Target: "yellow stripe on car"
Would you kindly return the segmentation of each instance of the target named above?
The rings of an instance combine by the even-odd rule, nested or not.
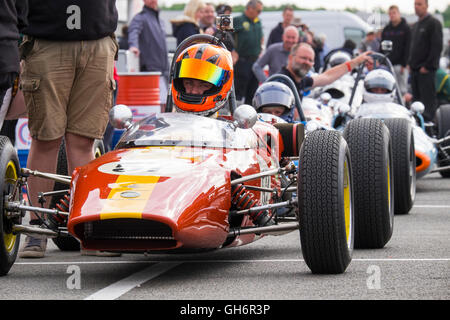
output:
[[[100,220],[119,218],[142,218],[142,213],[159,179],[159,176],[138,176],[121,175],[117,179],[110,193],[100,214]],[[130,196],[131,191],[133,194]]]

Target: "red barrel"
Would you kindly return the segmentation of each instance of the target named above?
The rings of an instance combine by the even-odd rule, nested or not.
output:
[[[130,106],[160,106],[160,97],[159,80],[161,73],[159,72],[140,72],[136,73],[118,73],[119,76],[117,98],[117,104],[124,104]]]
[[[116,104],[123,104],[129,106],[133,114],[133,120],[138,121],[149,115],[162,112],[160,97],[160,72],[138,72],[136,73],[118,73],[119,78]]]

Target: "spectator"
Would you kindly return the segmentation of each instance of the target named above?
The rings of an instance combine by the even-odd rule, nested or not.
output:
[[[215,9],[213,4],[211,3],[206,3],[203,12],[199,21],[199,27],[202,32],[208,34],[213,35],[216,30],[215,23]]]
[[[282,15],[283,21],[277,24],[277,26],[271,30],[266,46],[267,49],[271,44],[278,43],[283,41],[283,35],[285,28],[291,25],[294,17],[294,11],[292,7],[290,6],[286,6],[283,10]]]
[[[330,51],[330,49],[327,44],[326,39],[327,41],[327,37],[324,33],[320,33],[318,36],[318,38],[322,44],[322,50],[320,53],[320,66],[323,66],[324,64],[324,58]]]
[[[258,82],[252,70],[252,65],[258,58],[261,52],[263,43],[264,43],[262,25],[258,17],[264,7],[260,0],[250,0],[247,4],[244,13],[234,19],[235,34],[234,32],[235,48],[238,55],[234,68],[235,76],[235,84],[236,100],[246,99],[243,102],[250,105],[254,94],[258,86]]]
[[[232,11],[232,10],[231,6],[223,4],[219,4],[216,8],[216,11],[218,15],[223,15],[223,14],[227,15],[231,15]]]
[[[368,32],[364,41],[362,41],[359,48],[360,52],[370,51],[379,52],[380,44],[379,40],[376,37],[376,36],[375,32],[371,30],[371,31]]]
[[[450,78],[448,70],[449,70],[449,62],[444,56],[441,59],[440,67],[436,73],[436,84],[435,82],[438,104],[438,105],[449,104],[450,102]]]
[[[120,37],[118,39],[119,45],[119,49],[127,50],[129,49],[128,38],[128,29],[129,29],[128,25],[124,24],[122,27],[121,31],[122,33]]]
[[[291,49],[298,41],[299,35],[296,26],[289,26],[284,29],[283,36],[283,42],[271,44],[264,53],[253,65],[252,69],[255,75],[259,82],[264,82],[267,78],[263,70],[263,69],[267,64],[269,67],[269,76],[279,72],[283,66],[287,63],[287,59],[289,55]]]
[[[140,67],[140,72],[161,72],[160,81],[159,81],[161,109],[165,110],[165,103],[167,96],[169,72],[168,50],[167,50],[165,26],[163,21],[159,19],[158,0],[143,0],[144,4],[143,10],[134,17],[129,25],[128,40],[130,46],[129,50],[139,57]]]
[[[449,39],[445,48],[443,52],[443,56],[449,59],[450,59],[450,39]]]
[[[3,121],[7,112],[14,93],[13,86],[15,81],[19,74],[19,48],[20,30],[26,26],[27,6],[27,1],[23,0],[8,0],[0,2],[0,92],[0,102],[1,112],[0,121],[1,135],[8,136],[14,147],[15,139],[15,129],[17,120],[7,120]]]
[[[172,24],[173,35],[177,40],[177,46],[184,40],[190,36],[200,33],[199,20],[202,18],[203,10],[205,6],[204,2],[201,0],[190,0],[186,5],[184,9],[183,15],[178,16],[170,21]]]
[[[206,3],[203,12],[202,16],[199,22],[200,29],[203,33],[212,35],[219,38],[219,33],[216,26],[215,21],[216,18],[215,13],[214,5],[211,3]],[[232,35],[229,31],[225,33],[225,38],[223,42],[227,49],[231,52],[234,50],[234,43]]]
[[[423,115],[425,121],[432,121],[437,107],[436,96],[436,89],[435,85],[436,71],[439,65],[439,60],[442,49],[443,39],[442,25],[439,21],[428,13],[428,0],[415,0],[414,4],[415,12],[419,19],[412,28],[411,35],[412,33],[410,54],[408,63],[410,68],[411,77],[410,77],[413,101],[420,101],[426,106]]]
[[[55,173],[57,164],[57,156],[63,137],[65,139],[68,169],[69,174],[77,167],[82,166],[94,159],[93,147],[94,139],[102,139],[108,120],[108,113],[111,107],[115,82],[113,76],[114,61],[118,51],[118,45],[114,36],[118,18],[115,0],[92,1],[88,0],[78,0],[76,5],[68,5],[66,1],[42,0],[28,0],[29,8],[28,20],[29,24],[23,31],[25,36],[21,46],[24,62],[20,85],[24,95],[28,113],[28,122],[31,139],[27,165],[30,169],[44,172]],[[22,258],[39,258],[45,255],[47,240],[27,236],[23,248],[19,251]],[[33,204],[38,204],[38,192],[45,192],[53,190],[53,181],[46,179],[30,176],[28,180],[29,201]],[[34,212],[30,218],[30,224],[40,224],[42,220]]]
[[[311,33],[311,34],[313,37],[311,45],[315,52],[314,70],[316,73],[320,72],[321,66],[322,68],[321,58],[321,54],[323,50],[323,44],[320,38]]]
[[[310,76],[307,75],[313,66],[315,55],[313,48],[308,43],[299,43],[293,47],[289,56],[287,65],[283,67],[280,73],[286,75],[292,79],[295,84],[301,98],[305,90],[309,90],[311,88],[324,86],[333,82],[362,63],[370,59],[368,55],[371,52],[366,52],[351,60],[331,68],[323,73]]]
[[[388,40],[392,41],[393,45],[392,51],[389,54],[389,58],[393,65],[400,91],[403,96],[407,91],[408,71],[406,67],[409,54],[409,50],[411,35],[410,29],[405,19],[400,14],[399,9],[396,5],[392,5],[388,10],[390,21],[385,27],[382,32],[382,40]]]

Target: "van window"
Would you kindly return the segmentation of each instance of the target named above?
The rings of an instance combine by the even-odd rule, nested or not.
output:
[[[365,32],[361,29],[354,28],[344,27],[344,34],[345,40],[348,40],[349,39],[353,41],[358,46],[360,42],[364,39],[365,35]]]

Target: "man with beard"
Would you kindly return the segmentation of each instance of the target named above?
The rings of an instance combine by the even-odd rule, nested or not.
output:
[[[312,88],[324,86],[333,82],[362,63],[372,59],[369,57],[370,51],[365,52],[353,59],[329,69],[325,72],[321,74],[317,74],[310,76],[307,75],[313,66],[314,64],[315,53],[312,47],[306,43],[299,43],[292,48],[289,56],[287,65],[283,67],[279,73],[286,75],[292,79],[295,84],[301,98],[303,96],[303,92]]]

